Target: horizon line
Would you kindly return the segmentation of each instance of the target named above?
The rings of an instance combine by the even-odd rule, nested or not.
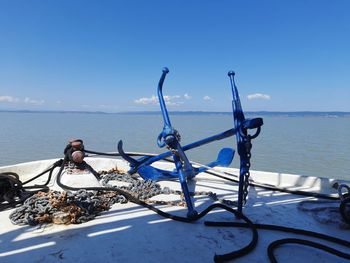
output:
[[[70,110],[16,110],[12,110],[0,109],[0,112],[14,112],[23,113],[76,113],[99,114],[127,114],[147,113],[149,114],[162,112],[160,110],[148,111],[124,111],[114,112],[96,111],[92,111]],[[331,113],[344,114],[350,114],[350,111],[341,111],[337,110],[331,111],[313,111],[309,110],[291,111],[269,111],[265,110],[251,111],[248,110],[243,113],[251,113],[270,114],[268,113],[275,114],[282,114],[301,113],[308,114],[306,113],[325,114]],[[219,114],[228,114],[233,112],[231,111],[213,111],[193,110],[189,110],[185,111],[169,111],[169,113],[201,113],[206,114],[204,113]]]

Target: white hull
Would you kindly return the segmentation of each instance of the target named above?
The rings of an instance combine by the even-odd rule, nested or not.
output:
[[[108,211],[104,212],[93,220],[83,224],[71,225],[16,226],[9,221],[10,210],[0,212],[1,223],[0,228],[0,262],[102,262],[213,262],[213,254],[223,254],[241,248],[251,240],[251,233],[250,229],[238,228],[208,227],[203,224],[204,221],[233,221],[233,215],[221,210],[214,210],[205,217],[194,223],[183,223],[166,219],[143,207],[129,202],[125,204],[116,204]],[[297,208],[298,203],[304,200],[314,200],[314,198],[273,191],[251,186],[248,200],[243,213],[254,222],[280,225],[318,232],[350,241],[350,229],[342,229],[334,224],[320,223],[311,215]],[[256,182],[294,189],[336,195],[336,191],[332,186],[336,180],[294,175],[252,171],[251,178]],[[278,262],[349,262],[343,259],[315,250],[299,246],[289,245],[277,250]],[[204,173],[197,176],[189,185],[191,191],[213,191],[223,198],[235,201],[237,197],[237,184]],[[289,237],[306,238],[302,236],[270,231],[259,230],[259,240],[257,248],[247,255],[234,261],[237,262],[268,262],[266,250],[268,243],[281,238]],[[45,160],[4,167],[0,167],[0,172],[17,172],[23,182],[44,170],[56,160]],[[96,170],[108,170],[117,166],[120,170],[128,170],[127,162],[115,159],[99,158],[87,158],[86,161]],[[73,186],[95,186],[99,183],[91,178],[82,182],[81,177],[76,180],[69,178],[64,183]],[[196,210],[201,211],[213,202],[210,198],[199,196],[195,202]],[[156,206],[167,212],[182,216],[186,216],[186,208],[178,207]],[[175,190],[180,190],[179,182],[160,182],[161,186],[167,186]],[[237,175],[239,170],[233,168],[216,168]],[[157,163],[159,167],[170,167],[170,163]],[[53,179],[49,188],[59,189]],[[346,248],[330,244],[345,252],[350,252]],[[42,183],[47,178],[43,178],[32,183]]]

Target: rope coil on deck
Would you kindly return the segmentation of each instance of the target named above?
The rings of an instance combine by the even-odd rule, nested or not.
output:
[[[19,179],[19,176],[15,173],[8,172],[4,173],[0,173],[0,199],[1,207],[4,209],[15,206],[23,201],[25,197],[24,198],[23,194],[25,191],[23,187],[22,183]]]

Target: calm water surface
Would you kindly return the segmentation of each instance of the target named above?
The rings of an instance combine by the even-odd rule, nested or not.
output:
[[[73,113],[34,113],[0,112],[0,166],[7,165],[28,161],[52,158],[62,158],[63,150],[69,138],[79,138],[83,140],[87,149],[99,151],[117,151],[117,142],[122,138],[125,151],[137,151],[158,153],[165,150],[157,147],[156,139],[162,128],[162,120],[160,115],[126,114],[95,114]],[[293,173],[314,176],[350,179],[350,118],[346,117],[333,118],[329,117],[314,117],[263,116],[264,124],[260,136],[253,141],[252,158],[252,169],[285,173]],[[183,145],[226,130],[232,128],[232,116],[223,114],[194,115],[171,115],[172,124],[181,133]],[[235,138],[232,137],[188,152],[190,159],[204,163],[209,162],[215,159],[218,151],[223,147],[236,147]],[[231,166],[238,167],[238,157]]]

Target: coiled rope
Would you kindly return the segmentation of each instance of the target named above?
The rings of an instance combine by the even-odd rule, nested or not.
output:
[[[19,174],[11,172],[6,172],[0,173],[0,211],[15,207],[20,204],[21,204],[27,199],[31,196],[40,191],[42,192],[46,192],[50,189],[47,186],[51,179],[53,170],[57,167],[61,166],[64,160],[59,160],[42,172],[27,181],[23,182],[19,179]],[[25,185],[42,176],[49,172],[48,179],[44,184],[40,185],[25,186]],[[35,189],[36,190],[27,191],[31,189]]]

